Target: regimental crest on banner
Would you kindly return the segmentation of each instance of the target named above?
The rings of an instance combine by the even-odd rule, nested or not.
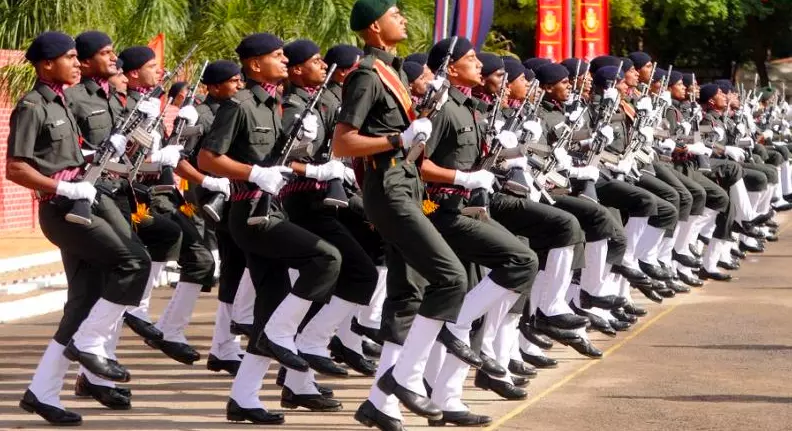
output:
[[[548,10],[544,15],[542,21],[541,26],[544,33],[548,36],[553,36],[559,31],[561,27],[560,22],[554,10]]]
[[[593,32],[597,31],[600,25],[600,21],[599,21],[597,12],[592,8],[586,8],[585,18],[582,20],[582,24],[587,32]]]

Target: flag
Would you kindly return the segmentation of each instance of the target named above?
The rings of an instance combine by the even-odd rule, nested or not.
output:
[[[569,49],[571,42],[568,37],[570,28],[569,15],[569,0],[538,0],[537,7],[537,25],[536,48],[536,57],[549,59],[555,62],[560,62],[565,58]]]
[[[473,43],[477,50],[481,50],[493,21],[494,11],[494,0],[437,0],[435,7],[435,16],[434,39],[435,43],[445,38],[453,36],[465,37]]]
[[[576,13],[575,50],[575,56],[579,58],[583,58],[588,61],[595,57],[609,54],[609,9],[608,0],[578,0]]]
[[[160,33],[148,42],[148,46],[154,51],[157,62],[161,71],[165,69],[165,33]]]

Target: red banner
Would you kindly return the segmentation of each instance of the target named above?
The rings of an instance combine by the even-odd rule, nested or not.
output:
[[[579,58],[583,58],[588,61],[595,57],[609,54],[609,19],[608,0],[577,0],[576,20],[575,31],[575,57]]]
[[[538,0],[537,5],[538,11],[537,18],[536,57],[547,58],[555,62],[559,62],[566,58],[571,42],[568,37],[570,28],[569,11],[569,0]]]

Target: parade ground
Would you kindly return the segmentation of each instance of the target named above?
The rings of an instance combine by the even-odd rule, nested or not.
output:
[[[560,431],[675,430],[789,430],[792,426],[792,303],[792,216],[781,214],[780,242],[770,244],[764,255],[749,255],[731,283],[708,282],[703,288],[665,301],[662,305],[649,303],[636,291],[632,294],[650,313],[631,329],[612,339],[590,332],[591,340],[606,353],[602,360],[589,360],[558,344],[547,354],[560,362],[558,369],[542,370],[529,386],[528,400],[513,402],[500,400],[494,393],[474,389],[471,373],[464,399],[474,412],[492,415],[494,421],[488,429]],[[118,349],[118,358],[132,373],[132,411],[110,411],[92,400],[75,398],[73,391],[77,365],[72,365],[61,396],[64,407],[84,414],[83,430],[238,430],[242,428],[301,430],[344,430],[365,429],[354,421],[353,412],[366,396],[372,380],[352,372],[348,379],[319,379],[334,388],[336,397],[344,403],[344,410],[337,413],[312,413],[304,410],[286,411],[286,425],[271,428],[230,423],[224,417],[232,377],[205,369],[216,305],[215,293],[202,295],[186,336],[201,351],[202,359],[191,367],[180,364],[147,346],[126,327]],[[17,404],[62,314],[57,312],[0,325],[0,429],[52,429],[40,417],[21,411]],[[268,409],[280,411],[280,389],[273,384],[277,366],[271,366],[261,397]],[[166,287],[156,289],[151,309],[154,317],[161,313],[172,291]],[[405,413],[406,425],[410,430],[427,428],[426,421]]]

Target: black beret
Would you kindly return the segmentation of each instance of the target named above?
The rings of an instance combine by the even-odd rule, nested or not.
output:
[[[647,54],[641,51],[637,51],[629,54],[628,56],[637,70],[645,66],[646,64],[651,62],[651,57]]]
[[[667,84],[669,86],[673,85],[683,80],[683,74],[680,72],[676,71],[672,71],[669,76],[669,78]]]
[[[426,65],[428,60],[428,54],[426,53],[414,53],[405,57],[405,61],[410,61],[418,63],[422,65]]]
[[[590,63],[591,65],[590,70],[592,74],[596,74],[597,70],[602,67],[609,66],[614,66],[618,67],[622,60],[614,56],[604,55],[593,58]]]
[[[352,8],[350,16],[350,26],[351,30],[357,32],[365,29],[381,17],[392,7],[396,5],[396,0],[357,0]]]
[[[618,69],[618,65],[614,66],[606,66],[600,67],[594,75],[593,79],[593,83],[596,87],[600,88],[604,88],[609,86],[609,81],[616,81],[620,80],[624,78],[624,73]]]
[[[668,72],[666,70],[656,66],[654,74],[651,78],[651,82],[653,83],[659,81],[663,79],[667,76]]]
[[[693,74],[691,73],[686,73],[684,74],[683,75],[683,82],[686,87],[691,87],[689,86],[693,85]]]
[[[182,81],[178,81],[171,85],[171,86],[168,92],[168,98],[170,98],[175,99],[178,95],[188,84],[187,82]]]
[[[441,66],[451,44],[452,38],[446,38],[436,43],[431,49],[428,56],[427,65],[433,72],[436,72]],[[451,56],[450,63],[454,63],[461,58],[471,50],[473,49],[473,45],[467,38],[459,37],[457,41]]]
[[[154,51],[147,46],[133,46],[122,51],[118,56],[123,62],[125,71],[127,72],[137,70],[139,69],[148,62],[156,57]]]
[[[226,60],[218,60],[211,63],[207,66],[202,78],[202,82],[207,85],[220,84],[228,80],[241,73],[241,68],[234,62]]]
[[[583,75],[586,71],[587,66],[588,64],[585,60],[576,58],[570,58],[563,60],[560,64],[567,68],[570,77]]]
[[[50,60],[55,59],[65,54],[70,50],[75,48],[75,41],[70,36],[60,32],[50,31],[42,33],[36,37],[28,48],[25,54],[25,58],[32,63],[36,63],[43,60]]]
[[[525,69],[524,76],[525,74],[526,79],[529,83],[536,79],[536,75],[534,71],[530,69]]]
[[[302,39],[288,43],[284,47],[284,55],[289,59],[289,67],[297,66],[304,63],[320,52],[319,46],[310,40]]]
[[[504,63],[502,58],[494,54],[482,52],[477,54],[478,59],[482,62],[482,76],[486,77],[490,75],[500,69],[504,69],[505,67]]]
[[[560,64],[550,63],[535,69],[536,77],[542,85],[550,85],[558,83],[569,76],[567,68]]]
[[[416,80],[423,74],[424,70],[424,66],[418,63],[411,61],[405,61],[403,64],[403,68],[408,78],[408,82],[412,83]]]
[[[703,105],[705,104],[717,94],[720,89],[717,84],[711,83],[707,83],[709,84],[702,85],[699,90],[699,103]]]
[[[241,60],[253,57],[265,55],[269,54],[283,47],[283,41],[278,37],[269,33],[254,33],[244,38],[238,45],[235,50]]]
[[[634,63],[627,57],[619,57],[622,62],[622,71],[626,72],[627,71],[634,67]]]
[[[727,79],[719,79],[712,82],[717,85],[718,85],[721,90],[725,93],[729,93],[733,91],[733,87],[731,81]]]
[[[544,65],[552,63],[552,61],[548,59],[544,58],[531,58],[526,60],[522,63],[525,68],[529,70],[533,70],[534,72],[540,67]]]
[[[351,45],[340,44],[329,49],[325,55],[324,59],[325,63],[329,66],[336,63],[338,69],[347,69],[353,66],[363,54],[362,50],[355,46]]]
[[[112,45],[112,39],[106,34],[99,31],[87,31],[78,35],[75,40],[78,54],[78,59],[83,60],[93,57],[98,51],[107,46]]]
[[[505,72],[508,74],[508,83],[510,83],[517,79],[525,73],[525,67],[521,64],[519,60],[513,57],[509,56],[503,56],[502,59],[504,63]]]

